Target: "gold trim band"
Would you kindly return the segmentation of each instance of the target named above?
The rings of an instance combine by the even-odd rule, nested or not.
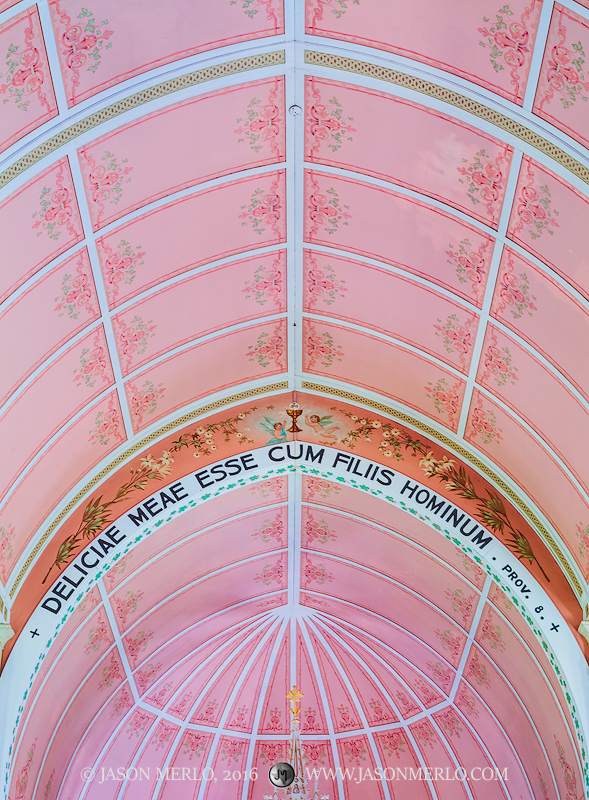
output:
[[[345,57],[312,51],[305,51],[305,64],[333,68],[388,82],[420,93],[457,107],[486,121],[513,135],[551,158],[589,185],[589,169],[560,148],[507,116],[471,99],[428,81],[388,68]]]
[[[505,493],[527,518],[549,548],[563,569],[576,593],[579,600],[583,597],[584,591],[569,563],[556,541],[530,508],[525,503],[493,470],[454,441],[427,425],[402,412],[376,401],[368,399],[350,392],[314,383],[302,381],[302,389],[335,396],[367,406],[411,425],[442,444],[470,463],[479,471],[492,480],[501,491]]]
[[[19,586],[32,563],[51,535],[64,519],[87,494],[99,483],[132,455],[138,452],[151,443],[176,430],[188,424],[198,418],[228,405],[261,395],[283,390],[288,390],[288,380],[273,384],[244,391],[223,399],[209,403],[194,411],[184,415],[177,420],[167,424],[137,442],[114,459],[109,465],[105,467],[76,494],[61,511],[40,538],[26,560],[9,592],[10,599],[13,599]]]
[[[234,60],[193,72],[161,83],[123,99],[83,119],[50,138],[21,158],[0,174],[0,189],[24,171],[49,154],[91,129],[128,111],[151,101],[178,91],[215,79],[255,69],[273,66],[285,63],[285,51],[277,51]]]

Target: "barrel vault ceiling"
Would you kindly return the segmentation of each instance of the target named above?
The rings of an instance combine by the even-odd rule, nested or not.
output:
[[[21,696],[17,676],[31,637],[29,617],[75,552],[116,517],[158,486],[220,459],[295,440],[363,456],[433,487],[486,525],[519,560],[522,576],[543,588],[560,615],[570,651],[587,658],[589,622],[589,65],[589,1],[413,0],[91,0],[91,8],[76,0],[0,1],[0,620],[5,640],[0,697],[16,705],[0,730],[4,796],[12,800],[168,800],[262,800],[270,785],[243,776],[287,757],[289,686],[303,689],[301,726],[307,763],[326,768],[509,768],[509,780],[391,783],[321,777],[320,791],[340,800],[575,799],[589,796],[586,745],[589,680],[584,660],[571,696],[564,650],[550,644],[498,576],[418,519],[366,492],[294,469],[234,490],[165,524],[115,563],[67,615]],[[152,768],[153,781],[83,781],[81,770]],[[220,782],[165,782],[155,768],[212,769]],[[93,501],[107,503],[103,525],[83,528]],[[294,402],[301,432],[289,432]],[[220,780],[227,768],[240,779]]]

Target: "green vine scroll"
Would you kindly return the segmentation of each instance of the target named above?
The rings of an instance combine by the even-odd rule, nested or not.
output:
[[[85,508],[79,525],[76,531],[65,539],[60,545],[54,562],[49,569],[42,583],[46,582],[54,567],[61,571],[69,563],[85,542],[93,540],[110,521],[113,507],[124,500],[135,491],[143,491],[150,480],[161,480],[171,472],[172,459],[169,451],[164,451],[158,460],[149,455],[142,459],[139,468],[131,470],[131,478],[118,489],[115,495],[111,500],[103,501],[103,497],[92,498]]]
[[[421,440],[415,438],[408,432],[401,430],[390,423],[368,418],[359,418],[346,411],[332,407],[333,411],[339,411],[354,422],[356,427],[339,441],[353,450],[359,439],[372,441],[374,437],[380,435],[382,439],[377,448],[386,457],[390,457],[398,461],[404,460],[402,449],[411,451],[412,457],[423,456],[418,463],[429,480],[436,478],[443,483],[446,489],[465,499],[478,502],[477,509],[473,516],[486,527],[494,532],[499,532],[504,538],[506,546],[514,553],[519,560],[536,563],[546,580],[550,580],[535,555],[527,537],[513,525],[501,498],[487,489],[486,497],[479,495],[470,477],[463,466],[457,468],[454,461],[445,456],[438,460]]]

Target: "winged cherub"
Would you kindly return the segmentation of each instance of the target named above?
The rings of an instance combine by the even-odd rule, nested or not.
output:
[[[316,414],[314,414],[305,416],[305,422],[313,431],[316,436],[318,436],[324,440],[328,440],[333,442],[337,442],[338,438],[334,433],[341,428],[336,425],[332,425],[332,415],[326,415],[322,417]]]
[[[276,444],[280,444],[287,441],[287,433],[284,427],[284,423],[280,421],[276,422],[266,416],[265,421],[260,423],[260,427],[268,433],[271,434],[271,438],[264,445]]]

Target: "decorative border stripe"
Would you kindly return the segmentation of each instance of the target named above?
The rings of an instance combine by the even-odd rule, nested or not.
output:
[[[18,588],[34,560],[47,541],[56,529],[81,500],[99,483],[132,455],[142,450],[149,444],[203,416],[228,405],[268,393],[289,389],[288,380],[241,392],[226,398],[209,403],[194,411],[184,415],[177,420],[167,424],[137,442],[122,453],[103,469],[79,491],[75,495],[48,527],[32,550],[18,574],[14,584],[11,588],[9,594],[10,600],[14,598]]]
[[[433,83],[395,70],[349,58],[313,51],[305,51],[305,64],[328,67],[370,77],[410,89],[454,106],[490,123],[508,132],[551,158],[579,178],[585,183],[589,185],[589,169],[560,148],[518,122],[476,101]]]
[[[428,436],[436,440],[471,464],[479,471],[491,479],[510,499],[520,510],[540,535],[562,567],[579,600],[583,597],[584,591],[566,557],[550,533],[523,500],[492,470],[485,464],[451,439],[425,424],[404,413],[379,402],[368,399],[350,392],[314,383],[303,381],[301,388],[319,393],[336,396],[363,405],[368,406],[419,429]]]
[[[130,110],[156,99],[211,80],[259,68],[274,66],[285,63],[285,51],[277,51],[234,60],[193,72],[161,83],[123,99],[83,119],[50,138],[21,158],[0,174],[0,189],[20,174],[43,158],[87,131]]]

